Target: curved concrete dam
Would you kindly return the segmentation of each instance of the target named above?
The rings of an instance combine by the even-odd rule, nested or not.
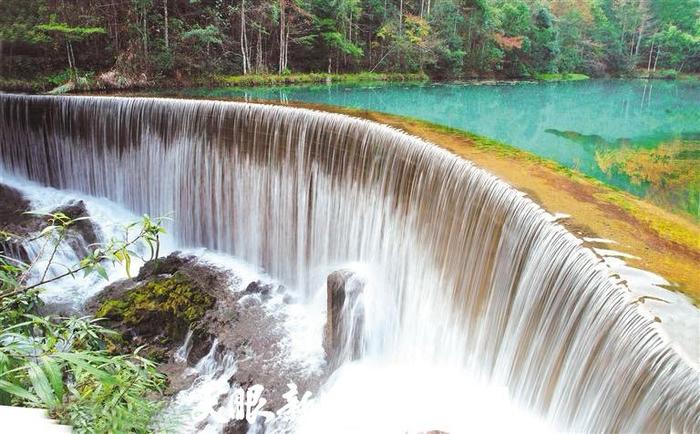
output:
[[[542,418],[555,429],[582,432],[700,432],[700,374],[673,350],[651,317],[638,309],[627,289],[616,282],[598,258],[529,198],[478,167],[433,145],[385,126],[340,115],[305,110],[227,102],[101,97],[59,97],[0,95],[0,165],[10,174],[54,187],[107,197],[138,213],[174,216],[170,230],[183,246],[201,246],[232,254],[259,267],[312,299],[328,273],[349,262],[362,266],[372,283],[364,295],[363,358],[457,368],[482,381],[506,386],[510,400]]]

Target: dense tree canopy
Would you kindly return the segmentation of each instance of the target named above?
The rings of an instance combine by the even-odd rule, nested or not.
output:
[[[674,69],[681,72],[700,70],[700,0],[687,0],[97,0],[88,2],[75,0],[2,0],[0,19],[0,47],[3,59],[0,72],[5,78],[55,74],[61,71],[114,71],[153,78],[182,78],[210,74],[276,73],[321,71],[334,72],[371,71],[426,72],[437,78],[488,76],[524,77],[537,73],[581,72],[596,76],[625,74],[637,68],[647,70]]]

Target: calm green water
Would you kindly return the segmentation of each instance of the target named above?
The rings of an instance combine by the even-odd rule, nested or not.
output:
[[[700,220],[700,83],[632,80],[592,80],[580,82],[496,84],[424,84],[334,85],[241,89],[199,89],[186,91],[188,95],[226,97],[252,100],[301,101],[366,109],[413,117],[468,131],[507,143],[575,169],[617,187]]]

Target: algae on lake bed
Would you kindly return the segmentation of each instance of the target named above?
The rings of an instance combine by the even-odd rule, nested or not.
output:
[[[548,128],[547,132],[586,148],[594,155],[594,161],[601,174],[598,178],[605,177],[608,184],[616,186],[627,186],[625,189],[660,206],[688,215],[700,222],[700,133],[688,133],[670,136],[662,134],[631,139],[625,138],[609,141],[597,135],[587,135],[572,131],[560,131]]]
[[[644,197],[649,200],[660,205],[686,212],[700,221],[700,141],[691,141],[676,140],[664,143],[653,149],[636,149],[630,146],[625,146],[616,150],[602,150],[595,152],[596,160],[601,170],[610,175],[617,173],[625,175],[632,184],[641,186],[646,189]]]

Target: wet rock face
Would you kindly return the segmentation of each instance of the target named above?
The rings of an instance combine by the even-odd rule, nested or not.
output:
[[[327,279],[327,320],[324,335],[324,348],[329,371],[333,370],[346,361],[359,359],[363,354],[364,310],[362,298],[365,282],[351,270],[339,270],[330,274]]]
[[[28,233],[27,228],[28,217],[25,213],[31,210],[29,201],[25,199],[19,191],[7,186],[0,184],[0,230],[16,234]]]
[[[25,213],[31,210],[29,201],[25,199],[19,191],[10,187],[0,184],[0,253],[11,258],[18,259],[26,262],[30,259],[26,250],[22,245],[22,239],[28,234],[40,229],[39,221],[34,217]]]
[[[7,256],[27,263],[32,260],[23,244],[44,228],[52,224],[51,217],[42,215],[28,214],[31,209],[31,203],[17,190],[8,186],[0,184],[0,233],[4,233],[0,238],[0,252]],[[73,249],[78,257],[83,257],[89,253],[91,246],[100,241],[99,229],[89,220],[89,214],[83,201],[72,201],[53,210],[49,214],[62,213],[70,219],[75,221],[68,226],[65,235],[64,242]]]
[[[78,255],[80,257],[84,256],[90,253],[91,247],[100,242],[99,230],[91,220],[84,201],[72,201],[51,211],[51,214],[62,213],[72,220],[76,220],[69,225],[65,240]]]

